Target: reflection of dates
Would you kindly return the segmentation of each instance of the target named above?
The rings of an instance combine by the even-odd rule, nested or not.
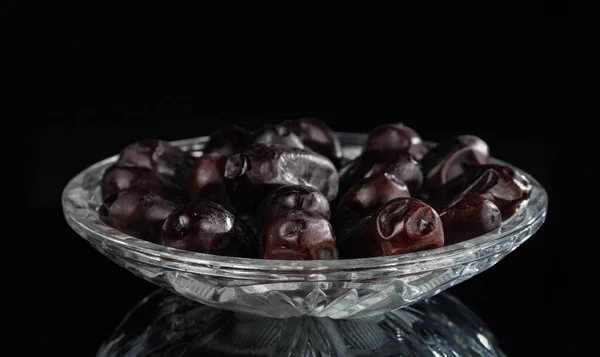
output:
[[[250,132],[238,126],[233,125],[229,125],[220,128],[212,132],[208,141],[203,150],[204,153],[213,153],[228,157],[244,149],[247,145],[250,134]]]
[[[411,252],[420,251],[442,247],[444,243],[444,235],[440,218],[434,209],[419,200],[411,198],[398,198],[390,201],[377,211],[365,217],[340,237],[339,234],[337,244],[342,256],[348,258],[357,258],[394,255]]]
[[[336,232],[345,231],[359,220],[376,210],[389,201],[395,198],[406,197],[411,197],[407,187],[404,183],[388,173],[384,173],[365,179],[358,183],[348,190],[340,200],[335,211],[334,221],[334,225]]]
[[[210,254],[240,257],[254,257],[256,253],[256,240],[246,226],[240,223],[236,217],[220,205],[214,202],[202,200],[180,206],[172,212],[164,223],[160,235],[160,243],[169,247]]]
[[[478,194],[472,193],[467,193],[454,202],[452,205],[440,213],[440,218],[443,226],[445,245],[449,245],[457,243],[473,238],[491,231],[500,227],[501,221],[501,216],[500,211],[495,204]]]
[[[187,188],[190,199],[193,200],[207,199],[218,203],[228,208],[229,200],[224,182],[224,169],[227,158],[218,154],[210,153],[204,155],[197,159],[192,168],[190,178]]]
[[[335,168],[331,161],[321,155],[304,149],[279,146],[267,146],[258,144],[252,146],[243,152],[232,156],[228,159],[225,169],[225,178],[232,201],[238,206],[246,207],[258,204],[271,190],[284,185],[303,185],[315,188],[325,195],[328,200],[334,199],[338,191],[338,176]]]
[[[320,215],[329,220],[331,216],[330,207],[328,200],[322,193],[314,188],[306,186],[294,185],[292,186],[283,186],[276,189],[270,194],[267,197],[262,204],[262,216],[265,220],[269,220],[282,214],[287,211],[300,210],[309,211]]]
[[[373,129],[368,135],[364,150],[366,152],[370,151],[383,150],[408,151],[413,146],[421,143],[422,142],[421,138],[417,132],[401,123],[394,124],[389,124],[381,125]]]
[[[295,260],[331,260],[338,259],[339,255],[336,246],[335,237],[330,223],[322,216],[316,213],[305,211],[298,210],[294,211],[287,211],[267,222],[263,228],[260,239],[264,259]]]
[[[532,188],[531,184],[527,178],[520,172],[508,166],[490,164],[488,165],[469,166],[463,174],[450,181],[441,187],[432,194],[432,198],[435,202],[439,202],[438,206],[444,206],[454,199],[466,193],[476,193],[481,195],[495,204],[500,210],[503,219],[506,219],[515,213],[519,204],[523,201],[529,198]]]
[[[342,194],[352,186],[363,179],[380,174],[387,173],[406,184],[413,195],[420,189],[423,181],[423,175],[420,166],[408,153],[400,151],[373,151],[364,153],[355,159],[349,162],[342,167],[339,172],[340,192]]]
[[[99,209],[99,217],[103,222],[121,232],[138,238],[154,242],[155,243],[163,223],[171,212],[175,209],[175,205],[152,192],[146,189],[138,188],[128,188],[117,193],[109,197]]]
[[[304,146],[299,137],[294,134],[290,129],[283,125],[266,125],[259,129],[253,132],[249,141],[249,145],[257,144],[270,145],[277,145],[289,147],[304,148]]]
[[[471,165],[486,164],[489,160],[489,149],[487,144],[478,137],[470,135],[462,135],[447,140],[439,144],[425,155],[420,162],[425,178],[425,184],[428,189],[433,189],[442,185],[463,173],[466,166]]]
[[[342,155],[341,144],[338,138],[328,125],[324,122],[315,118],[299,118],[299,119],[287,121],[282,124],[287,127],[300,138],[304,146],[328,158],[337,166],[341,163]]]

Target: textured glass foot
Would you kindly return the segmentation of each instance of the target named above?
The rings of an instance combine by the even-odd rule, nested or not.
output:
[[[168,292],[160,290],[147,297],[130,312],[112,336],[99,350],[98,356],[109,357],[174,357],[287,356],[302,357],[367,356],[371,357],[452,356],[505,356],[498,348],[494,338],[477,317],[456,299],[444,293],[422,301],[416,304],[378,317],[361,320],[336,320],[306,316],[284,319],[271,319],[235,313],[204,306]]]

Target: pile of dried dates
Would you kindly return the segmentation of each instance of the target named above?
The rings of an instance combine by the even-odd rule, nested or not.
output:
[[[529,198],[532,186],[524,175],[511,167],[491,164],[488,145],[475,135],[461,135],[433,145],[423,141],[416,131],[400,123],[381,125],[370,131],[361,155],[350,161],[344,162],[339,138],[324,122],[311,118],[300,118],[250,131],[237,126],[227,126],[212,132],[201,157],[196,158],[164,141],[153,139],[140,140],[124,148],[115,164],[106,170],[101,181],[102,205],[99,209],[99,218],[106,224],[128,235],[170,247],[215,255],[286,260],[332,260],[394,255],[437,248],[467,240],[499,228],[502,221],[514,214],[519,204]]]

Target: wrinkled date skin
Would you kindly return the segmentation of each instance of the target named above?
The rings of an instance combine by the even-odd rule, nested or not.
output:
[[[304,146],[300,138],[284,125],[266,125],[252,133],[249,145],[259,144],[270,145],[277,145],[289,147],[304,148]]]
[[[421,186],[423,181],[423,174],[419,163],[408,153],[400,151],[372,151],[363,153],[358,157],[344,165],[339,171],[340,191],[342,194],[358,182],[366,178],[385,173],[391,174],[406,184],[413,196],[417,193]]]
[[[530,197],[532,186],[528,179],[520,172],[508,166],[490,164],[486,165],[469,166],[464,173],[435,191],[435,195],[431,197],[438,206],[448,205],[448,203],[466,193],[477,193],[494,203],[500,210],[503,219],[510,217],[516,212],[519,204]]]
[[[353,186],[340,200],[336,208],[333,222],[337,232],[346,230],[360,219],[378,209],[392,199],[411,196],[405,183],[399,180],[394,176],[387,173],[377,175],[367,178]]]
[[[284,121],[283,125],[289,128],[293,133],[297,135],[304,145],[306,147],[330,159],[337,168],[341,164],[342,156],[341,144],[337,136],[325,122],[315,118],[298,118],[300,119]]]
[[[266,197],[262,204],[262,216],[264,220],[270,220],[281,215],[286,211],[301,210],[312,212],[320,215],[329,220],[331,217],[330,205],[326,197],[319,191],[312,187],[297,185],[283,186],[276,189]]]
[[[443,227],[445,245],[455,244],[470,239],[494,230],[500,227],[502,219],[500,211],[496,205],[479,194],[471,193],[467,193],[454,202],[455,203],[440,213],[440,217]]]
[[[152,170],[166,179],[183,188],[186,180],[189,174],[189,170],[194,160],[185,152],[165,141],[154,139],[143,139],[127,146],[121,151],[117,164],[121,166],[131,166],[147,168]]]
[[[196,160],[191,170],[190,180],[187,186],[188,195],[191,200],[207,199],[218,203],[229,209],[230,201],[226,189],[224,181],[224,171],[227,158],[219,154],[213,153],[209,153],[202,156]]]
[[[236,217],[220,205],[214,202],[204,200],[189,203],[178,207],[171,214],[164,223],[160,235],[160,244],[174,248],[209,254],[237,257],[256,257],[256,240],[246,226],[240,223]]]
[[[360,258],[382,256],[388,256],[443,247],[444,243],[444,234],[440,217],[434,209],[421,201],[411,198],[397,198],[388,202],[376,212],[364,218],[339,238],[337,243],[341,256],[345,258]]]
[[[334,199],[338,191],[338,174],[332,162],[321,155],[304,149],[279,146],[268,146],[257,144],[241,153],[231,156],[227,161],[225,169],[226,184],[232,201],[238,206],[246,207],[242,211],[248,211],[247,207],[251,207],[261,202],[270,191],[278,187],[288,185],[302,185],[312,187],[323,193],[328,200]]]
[[[425,185],[427,189],[433,189],[441,186],[464,172],[467,165],[474,165],[487,164],[490,158],[488,145],[478,137],[470,135],[463,135],[452,138],[441,143],[427,153],[420,162],[425,178]]]
[[[298,210],[284,212],[275,218],[265,223],[260,237],[261,243],[261,249],[264,259],[293,260],[335,260],[339,258],[339,254],[336,245],[335,236],[332,228],[329,222],[321,215],[313,212]]]
[[[163,223],[172,211],[176,208],[175,204],[162,198],[149,190],[140,188],[130,188],[120,191],[107,199],[105,203],[99,208],[99,217],[101,221],[121,232],[147,241],[156,242]]]
[[[211,133],[208,141],[203,150],[204,153],[213,153],[228,157],[243,150],[247,146],[250,136],[250,131],[235,125],[229,125],[219,128]]]
[[[161,179],[155,172],[147,168],[138,167],[113,165],[106,170],[103,175],[101,181],[101,193],[103,201],[105,201],[118,192],[125,189],[134,187],[146,189],[160,196],[164,197],[166,193],[165,183]]]
[[[407,151],[413,146],[421,143],[422,139],[416,131],[400,123],[388,124],[381,125],[375,128],[369,133],[364,149],[364,152],[382,150]]]

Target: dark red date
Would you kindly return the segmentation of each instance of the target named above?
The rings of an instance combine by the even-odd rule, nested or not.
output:
[[[250,133],[248,130],[235,125],[229,125],[220,128],[212,132],[208,141],[203,150],[204,153],[213,153],[228,157],[243,150],[248,144]]]
[[[171,213],[164,223],[160,235],[160,244],[174,248],[209,254],[238,257],[254,257],[256,253],[256,240],[247,227],[243,224],[231,213],[215,202],[203,200],[190,203],[180,206]]]
[[[289,128],[283,125],[266,125],[255,131],[252,135],[249,144],[277,145],[289,147],[304,148],[303,144],[299,137],[292,132]]]
[[[119,231],[134,237],[154,242],[156,241],[163,223],[172,211],[176,208],[175,204],[162,198],[149,190],[140,188],[128,188],[110,196],[98,211],[100,220]]]
[[[478,137],[470,135],[461,135],[445,141],[441,143],[427,153],[420,162],[425,178],[425,184],[427,189],[433,189],[441,186],[464,172],[466,166],[484,164],[488,163],[490,157],[488,145]]]
[[[338,174],[332,162],[321,155],[304,149],[279,146],[269,146],[258,144],[252,146],[243,152],[232,156],[228,159],[225,169],[225,177],[228,190],[233,202],[242,207],[254,206],[261,202],[269,192],[278,187],[288,185],[300,185],[312,187],[323,193],[328,200],[334,199],[338,191]],[[248,211],[245,207],[243,211]]]
[[[299,210],[309,211],[320,215],[329,220],[331,217],[330,205],[326,197],[319,191],[312,187],[297,185],[283,186],[276,189],[262,202],[262,216],[264,220],[269,220],[281,215],[286,211]]]
[[[400,151],[373,151],[363,153],[358,157],[344,165],[339,171],[340,191],[342,194],[358,182],[366,178],[386,173],[390,174],[406,184],[410,192],[415,195],[421,187],[423,180],[423,175],[420,166],[416,160],[408,153]]]
[[[434,209],[423,202],[412,198],[397,198],[388,202],[376,212],[364,218],[353,227],[345,233],[343,237],[338,236],[337,244],[343,257],[352,258],[358,258],[382,256],[388,256],[437,248],[444,246],[444,234],[440,217]]]
[[[191,170],[190,180],[187,186],[187,191],[190,199],[193,200],[207,199],[218,203],[229,209],[230,201],[226,189],[224,181],[224,171],[227,158],[219,154],[213,153],[208,153],[197,159]]]
[[[479,194],[471,193],[467,193],[459,198],[450,206],[440,213],[440,218],[443,226],[445,245],[450,245],[471,239],[499,228],[502,220],[500,211],[496,205]]]
[[[401,151],[408,151],[413,146],[421,143],[422,139],[417,132],[401,123],[397,123],[395,124],[387,124],[378,126],[369,133],[364,149],[365,152],[372,151],[386,150]]]
[[[145,139],[126,146],[121,152],[117,164],[120,166],[131,166],[151,169],[165,179],[169,180],[178,186],[183,188],[186,180],[189,174],[189,170],[194,160],[185,152],[165,141],[154,139]]]
[[[411,196],[405,183],[399,180],[394,176],[387,173],[377,175],[367,178],[353,186],[340,200],[335,211],[334,220],[334,226],[337,232],[344,231],[353,225],[359,220],[375,211],[392,199]]]
[[[266,223],[261,234],[261,249],[264,259],[293,260],[334,260],[339,258],[339,254],[336,246],[335,236],[332,228],[329,222],[321,215],[313,212],[298,210],[293,211],[286,211]]]
[[[530,197],[532,186],[528,179],[520,172],[508,166],[489,164],[485,165],[469,166],[464,173],[438,189],[432,197],[439,207],[447,205],[453,200],[466,193],[477,193],[494,203],[500,210],[503,219],[510,217],[516,212],[519,204]]]
[[[342,156],[341,144],[337,136],[325,122],[315,118],[298,118],[300,119],[284,121],[283,125],[289,128],[301,140],[305,147],[310,149],[330,159],[334,165],[338,166],[341,164]]]
[[[150,191],[161,196],[165,195],[166,191],[165,184],[155,172],[147,168],[138,167],[113,165],[106,170],[103,175],[101,181],[101,195],[104,202],[111,196],[124,189],[135,187],[149,190]]]

